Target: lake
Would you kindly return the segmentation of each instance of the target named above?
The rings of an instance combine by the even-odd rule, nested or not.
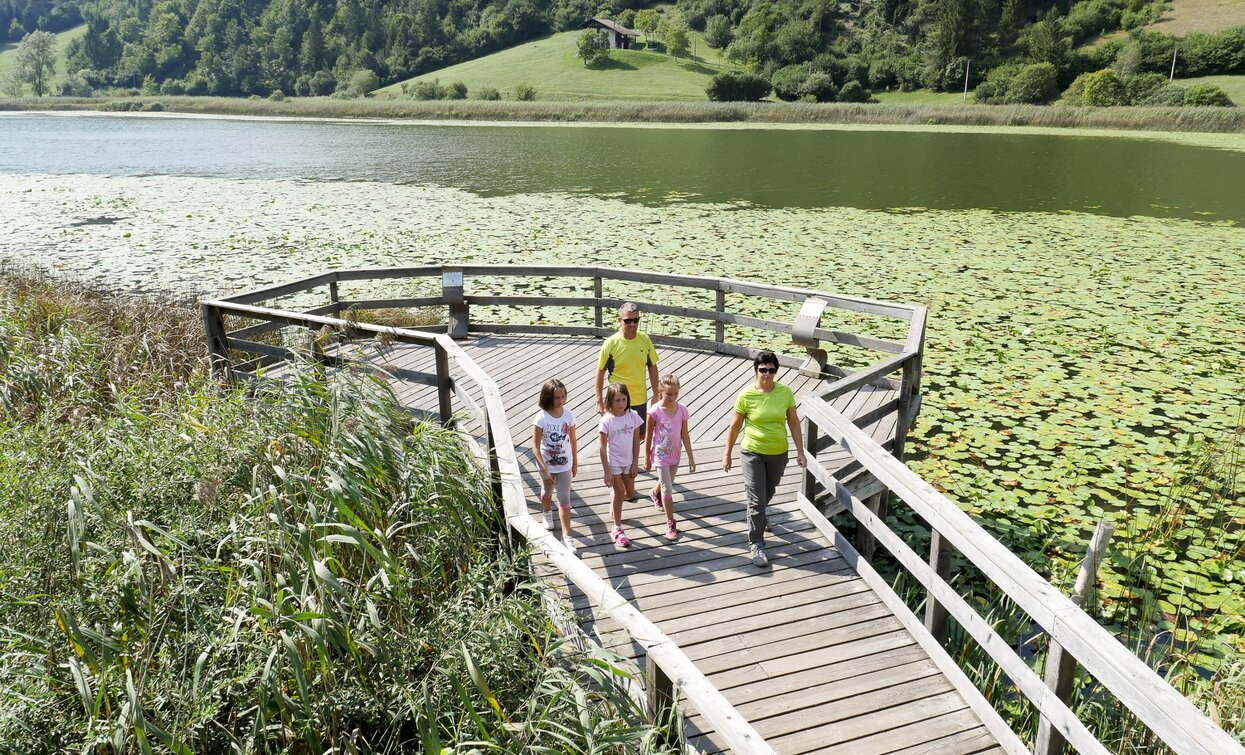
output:
[[[607,196],[648,204],[683,202],[742,203],[765,208],[866,208],[990,209],[1011,212],[1085,212],[1119,216],[1143,216],[1245,221],[1245,152],[1195,147],[1151,139],[1031,134],[816,129],[492,126],[362,124],[205,118],[13,115],[0,117],[0,173],[69,173],[372,181],[460,188],[484,195],[562,192]]]
[[[204,119],[0,115],[0,257],[120,290],[193,298],[296,277],[332,267],[435,264],[449,261],[604,264],[767,281],[927,305],[930,313],[922,412],[913,433],[910,465],[1038,568],[1066,582],[1099,518],[1115,518],[1119,543],[1154,543],[1161,565],[1150,587],[1164,612],[1179,603],[1190,615],[1190,629],[1214,634],[1198,663],[1210,669],[1245,649],[1245,592],[1235,574],[1245,574],[1245,501],[1238,490],[1225,500],[1172,487],[1204,451],[1192,438],[1228,446],[1245,417],[1245,152],[1141,139],[1075,135],[951,132],[342,124]],[[1111,566],[1105,576],[1106,621],[1126,591]],[[1196,495],[1176,523],[1155,518],[1173,495]]]

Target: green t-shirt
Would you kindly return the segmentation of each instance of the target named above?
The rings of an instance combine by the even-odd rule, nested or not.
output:
[[[786,454],[788,449],[786,419],[788,409],[796,405],[793,393],[788,386],[776,382],[773,389],[768,393],[760,391],[753,385],[747,386],[736,398],[734,409],[745,417],[742,447],[744,451],[763,454]]]
[[[629,340],[624,338],[621,333],[616,333],[608,337],[603,344],[598,363],[598,369],[605,370],[608,374],[609,382],[621,382],[627,386],[632,406],[647,406],[649,402],[646,387],[647,369],[650,364],[656,365],[658,356],[650,338],[645,333],[637,332],[636,337]]]

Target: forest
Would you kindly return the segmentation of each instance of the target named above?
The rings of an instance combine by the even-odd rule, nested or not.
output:
[[[950,91],[987,84],[977,95],[980,102],[1050,102],[1082,75],[1113,67],[1118,73],[1105,100],[1088,104],[1167,104],[1154,99],[1176,56],[1179,77],[1245,73],[1245,26],[1178,37],[1145,28],[1162,15],[1164,4],[1147,0],[872,0],[844,3],[823,0],[681,0],[660,9],[665,28],[696,30],[743,73],[766,79],[781,99],[821,99],[818,91],[837,92],[851,81],[867,91],[928,89]],[[387,84],[479,56],[552,32],[575,29],[592,16],[611,17],[625,24],[637,23],[637,9],[626,0],[93,0],[0,0],[0,29],[13,41],[36,29],[54,32],[85,21],[87,31],[68,46],[69,90],[125,89],[171,95],[357,94],[359,80]],[[1127,90],[1128,79],[1143,72],[1155,75],[1137,80],[1138,91]],[[1126,30],[1096,44],[1101,34]]]

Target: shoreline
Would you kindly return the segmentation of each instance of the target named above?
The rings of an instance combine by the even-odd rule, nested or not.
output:
[[[1150,139],[1245,152],[1245,108],[1074,108],[1058,106],[924,105],[870,105],[783,103],[562,102],[361,100],[326,100],[322,98],[291,98],[281,101],[218,98],[152,97],[116,100],[31,98],[0,100],[0,115],[111,116],[147,118],[208,118],[251,121],[348,123],[366,125],[639,128],[741,130],[812,130],[1040,134],[1081,137]]]

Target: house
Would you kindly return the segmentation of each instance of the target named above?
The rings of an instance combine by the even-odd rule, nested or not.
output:
[[[611,20],[602,18],[593,18],[583,24],[583,28],[605,29],[608,33],[609,39],[609,49],[629,49],[634,43],[640,32],[622,26]]]

